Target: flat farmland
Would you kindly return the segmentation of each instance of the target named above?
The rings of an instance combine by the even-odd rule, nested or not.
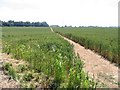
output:
[[[4,68],[11,77],[15,80],[20,82],[20,87],[25,87],[34,88],[38,87],[45,88],[59,88],[63,87],[68,88],[94,88],[96,87],[96,83],[88,77],[88,75],[84,72],[83,68],[83,64],[79,57],[75,56],[75,54],[73,50],[73,46],[59,36],[55,33],[51,32],[50,28],[29,27],[28,27],[3,27],[2,30],[2,52],[12,56],[12,58],[17,59],[18,62],[22,60],[23,61],[27,63],[28,64],[13,65],[12,61],[8,63],[4,63]]]
[[[95,52],[96,52],[101,55],[105,58],[109,60],[110,62],[119,63],[120,66],[120,61],[118,61],[118,28],[106,28],[100,27],[102,28],[98,27],[81,27],[77,28],[65,27],[67,28],[63,27],[65,28],[54,28],[54,31],[74,41],[85,47],[86,49],[90,49]]]

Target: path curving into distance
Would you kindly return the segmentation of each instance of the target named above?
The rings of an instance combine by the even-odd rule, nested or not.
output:
[[[101,84],[100,85],[99,87],[108,88],[118,88],[118,67],[117,67],[113,64],[109,62],[109,61],[105,59],[101,56],[88,49],[86,49],[82,46],[80,44],[76,43],[73,41],[57,33],[57,34],[65,40],[67,41],[74,46],[74,51],[77,56],[77,52],[78,53],[81,59],[84,63],[84,69],[87,73],[88,71],[89,76],[93,78],[94,78],[95,81]],[[53,33],[55,31],[50,27],[50,29]]]

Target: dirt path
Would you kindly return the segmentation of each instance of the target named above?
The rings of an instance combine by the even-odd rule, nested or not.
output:
[[[69,43],[74,45],[74,50],[76,54],[78,53],[81,59],[85,63],[84,66],[85,71],[88,72],[89,76],[92,77],[98,82],[99,82],[101,87],[106,88],[104,87],[109,88],[118,88],[118,67],[117,67],[113,64],[112,64],[107,60],[103,58],[99,55],[88,49],[86,49],[82,46],[69,39],[58,34],[60,36],[69,42]],[[50,26],[51,31],[54,32],[52,28]],[[93,76],[94,74],[94,77]]]
[[[19,84],[15,81],[11,79],[9,79],[9,76],[4,74],[4,72],[2,68],[3,62],[5,62],[11,59],[10,58],[8,55],[1,53],[0,54],[0,89],[3,88],[18,88],[19,86]]]

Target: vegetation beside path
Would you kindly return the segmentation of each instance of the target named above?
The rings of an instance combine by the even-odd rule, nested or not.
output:
[[[13,58],[20,60],[19,59],[25,60],[23,61],[28,62],[28,66],[20,65],[17,66],[14,71],[13,65],[12,65],[8,63],[4,65],[5,71],[6,69],[11,76],[12,74],[12,78],[19,81],[22,81],[22,87],[31,87],[35,88],[41,86],[39,87],[50,88],[94,88],[97,86],[96,85],[93,80],[91,80],[88,76],[83,70],[83,64],[79,57],[76,57],[73,51],[73,46],[71,45],[66,41],[54,33],[50,31],[50,28],[42,28],[24,27],[3,27],[2,33],[3,32],[2,36],[3,42],[3,52],[9,54],[10,54],[14,57]],[[23,75],[19,73],[21,73],[26,73]],[[29,84],[27,84],[27,82],[32,82]],[[18,78],[21,77],[23,78]]]
[[[98,53],[103,56],[103,57],[107,59],[111,62],[113,62],[120,66],[120,62],[118,56],[119,49],[118,48],[118,28],[110,28],[94,27],[83,27],[73,28],[69,27],[69,28],[67,27],[63,27],[65,28],[53,28],[55,32],[59,33],[64,36],[74,41],[75,42],[76,42],[83,46],[87,49],[89,49],[93,50],[93,51]]]

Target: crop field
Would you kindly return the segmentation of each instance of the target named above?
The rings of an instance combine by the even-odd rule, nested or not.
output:
[[[54,28],[54,31],[61,34],[62,35],[78,43],[88,49],[94,50],[93,51],[98,53],[103,56],[103,57],[108,59],[108,60],[112,62],[117,63],[120,65],[120,61],[118,61],[118,28],[103,28],[95,27],[97,28],[93,27],[89,27],[73,28],[68,27],[64,28]]]
[[[88,76],[83,70],[83,64],[81,60],[80,61],[79,56],[77,57],[73,51],[73,46],[59,36],[53,32],[50,31],[50,28],[26,27],[3,27],[2,30],[2,48],[3,48],[2,52],[4,53],[11,54],[15,59],[22,60],[28,62],[29,65],[24,67],[25,66],[20,66],[15,69],[15,70],[10,70],[11,74],[9,74],[15,77],[13,79],[20,81],[21,85],[21,87],[37,87],[42,84],[43,88],[47,87],[52,88],[59,88],[63,87],[68,88],[87,88],[91,87],[92,88],[96,86],[93,80],[91,80]],[[112,60],[116,60],[118,56],[117,55],[117,39],[116,41],[117,35],[116,37],[117,30],[111,31],[113,30],[110,30],[112,34],[109,34],[112,36],[110,40],[112,41],[107,40],[102,41],[102,39],[96,38],[94,35],[89,38],[89,34],[87,35],[86,31],[90,31],[88,30],[82,30],[80,31],[76,29],[78,28],[73,28],[76,30],[69,30],[67,27],[66,30],[65,30],[61,28],[56,28],[56,31],[61,33],[74,40],[76,40],[76,42],[82,43],[84,46],[83,40],[81,39],[84,39],[87,44],[85,46],[88,48],[92,48],[92,46],[94,46],[93,48],[95,51],[99,51],[99,48],[95,46],[97,45],[95,44],[101,45],[101,54],[105,54]],[[8,70],[7,68],[12,66],[9,64],[5,64],[4,66],[6,70]],[[97,43],[97,40],[101,40],[101,42],[105,42],[103,44]],[[103,31],[101,38],[105,39],[104,35],[104,32]],[[81,37],[79,37],[79,33],[83,33]],[[31,82],[35,82],[30,85],[27,84]],[[107,54],[105,50],[110,50]],[[92,39],[95,39],[96,43],[94,41],[93,43]],[[100,29],[99,32],[96,32],[96,34],[100,32]],[[38,74],[34,75],[32,75],[36,73]],[[16,70],[18,68],[20,70]],[[81,42],[78,41],[82,40]],[[86,35],[85,36],[85,37],[82,36]]]

